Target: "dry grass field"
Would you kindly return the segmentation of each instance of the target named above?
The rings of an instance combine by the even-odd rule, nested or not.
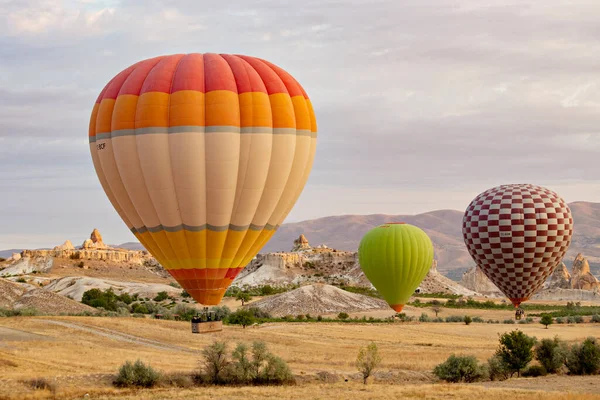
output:
[[[517,328],[539,338],[558,336],[568,341],[578,341],[588,336],[600,336],[600,324],[554,325],[547,329],[540,325],[462,324],[399,323],[395,324],[275,323],[246,328],[226,326],[223,332],[197,336],[190,332],[189,323],[138,318],[59,317],[20,317],[0,319],[0,399],[30,399],[52,398],[50,391],[33,391],[24,381],[42,376],[57,386],[56,398],[80,398],[87,393],[93,398],[155,399],[244,398],[249,399],[270,398],[289,399],[296,398],[335,399],[349,396],[372,399],[406,398],[431,399],[451,397],[455,399],[480,399],[483,392],[486,399],[546,399],[600,398],[600,379],[596,377],[580,377],[556,376],[481,383],[468,385],[452,385],[437,383],[429,371],[453,353],[474,355],[484,362],[496,349],[498,334]],[[165,372],[188,372],[198,368],[201,349],[215,339],[225,339],[231,346],[240,341],[265,340],[273,352],[286,360],[299,381],[296,387],[262,387],[191,389],[118,390],[111,386],[112,375],[124,361],[140,359]],[[378,344],[383,356],[383,362],[374,382],[366,386],[362,385],[353,364],[359,347],[373,340]],[[349,380],[328,384],[319,381],[315,374],[320,371],[335,373]]]

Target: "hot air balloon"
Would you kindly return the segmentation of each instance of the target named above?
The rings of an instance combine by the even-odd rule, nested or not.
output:
[[[426,233],[418,227],[403,223],[387,223],[374,228],[366,233],[360,242],[358,254],[361,268],[368,279],[395,311],[400,312],[405,304],[428,273],[433,261],[434,253],[432,242]]]
[[[465,243],[470,254],[476,263],[490,280],[508,297],[516,308],[536,292],[561,261],[570,244],[573,231],[573,221],[570,210],[562,198],[554,192],[545,188],[529,184],[513,184],[499,186],[485,191],[479,195],[470,203],[463,217],[463,234]]]
[[[291,75],[279,67],[262,59],[240,55],[194,53],[162,56],[141,61],[127,68],[114,77],[101,92],[93,108],[89,129],[90,150],[97,175],[108,198],[124,222],[144,246],[196,301],[206,306],[218,304],[234,278],[272,236],[291,210],[307,182],[315,154],[317,129],[313,108],[305,91]]]

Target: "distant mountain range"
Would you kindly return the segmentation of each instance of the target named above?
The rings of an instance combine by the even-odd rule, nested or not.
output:
[[[439,210],[416,215],[351,215],[333,216],[282,225],[277,232],[261,251],[261,253],[281,251],[290,251],[294,240],[303,233],[313,247],[322,244],[341,250],[356,251],[363,235],[372,228],[386,222],[405,222],[421,227],[433,240],[439,272],[455,280],[460,280],[462,273],[474,265],[465,247],[462,236],[462,222],[463,212],[455,210]],[[596,274],[600,273],[600,203],[580,202],[569,203],[574,219],[574,237],[564,262],[570,265],[578,253],[582,253],[588,258],[592,272]],[[133,250],[144,249],[139,242],[128,242],[113,246]],[[0,257],[6,258],[21,250],[13,249],[0,251]]]

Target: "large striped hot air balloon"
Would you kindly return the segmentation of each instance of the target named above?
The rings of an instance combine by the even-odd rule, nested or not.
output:
[[[490,280],[509,298],[516,308],[535,293],[562,260],[570,244],[573,231],[573,221],[570,210],[562,198],[554,192],[545,188],[529,184],[512,184],[495,187],[480,194],[470,203],[463,217],[463,234],[465,243],[470,254],[476,263]]]
[[[136,63],[115,76],[100,93],[92,112],[89,131],[90,150],[98,177],[111,203],[126,224],[145,247],[195,300],[204,305],[217,305],[233,279],[267,242],[291,210],[307,182],[315,154],[317,126],[311,102],[300,84],[284,70],[264,60],[240,55],[210,54],[178,54],[149,59]]]
[[[387,223],[372,229],[364,235],[360,243],[358,254],[361,268],[368,279],[395,311],[400,312],[405,304],[428,273],[433,262],[434,252],[433,244],[427,234],[419,228],[410,224],[398,223]]]

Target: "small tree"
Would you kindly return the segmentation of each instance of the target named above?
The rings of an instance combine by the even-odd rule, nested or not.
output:
[[[212,344],[204,348],[202,352],[204,359],[203,363],[204,365],[204,373],[209,382],[216,384],[224,382],[226,379],[226,371],[229,364],[227,357],[227,344],[224,342],[219,342],[217,341]]]
[[[361,373],[363,377],[363,383],[366,384],[368,378],[381,362],[381,357],[378,352],[377,343],[371,342],[368,346],[360,348],[356,361],[356,367]]]
[[[526,367],[533,358],[533,351],[532,349],[536,341],[536,337],[530,337],[521,331],[515,329],[514,331],[508,332],[500,336],[500,345],[496,352],[496,353],[511,371],[511,376],[516,372],[519,377],[522,369]]]
[[[544,339],[535,346],[535,357],[548,373],[557,373],[566,360],[567,350],[566,344],[562,342],[557,336],[553,339]]]
[[[243,307],[244,305],[244,304],[252,299],[251,295],[247,292],[241,291],[236,294],[236,300],[241,301],[242,305]]]
[[[469,316],[465,315],[463,320],[465,324],[466,325],[470,325],[471,321],[472,323],[472,318]]]
[[[541,318],[540,323],[545,326],[546,329],[548,329],[548,326],[554,323],[553,317],[549,314],[542,314]]]
[[[436,317],[438,317],[438,313],[442,311],[442,309],[441,305],[433,305],[435,306],[431,307],[431,310],[435,313]]]

